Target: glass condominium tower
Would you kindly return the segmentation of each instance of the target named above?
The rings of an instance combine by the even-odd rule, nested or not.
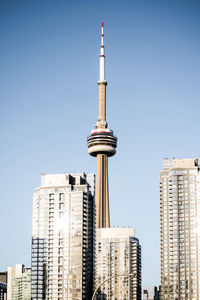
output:
[[[160,213],[161,235],[161,300],[195,300],[200,299],[200,160],[192,158],[191,159],[165,159],[163,162],[163,168],[160,174]]]
[[[42,179],[41,186],[36,189],[33,198],[32,246],[32,266],[31,289],[31,300],[42,299],[70,299],[68,300],[76,299],[80,300],[85,299],[90,299],[92,296],[93,269],[94,253],[95,231],[94,193],[95,179],[93,174],[78,173],[74,174],[64,174],[42,175]]]

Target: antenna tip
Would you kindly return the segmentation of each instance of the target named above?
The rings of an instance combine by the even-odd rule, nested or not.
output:
[[[102,27],[104,27],[104,24],[102,19]]]

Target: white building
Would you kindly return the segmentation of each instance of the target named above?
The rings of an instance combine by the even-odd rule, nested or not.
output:
[[[197,159],[165,159],[163,162],[163,169],[160,173],[160,201],[161,245],[161,300],[195,300],[200,299],[200,170],[200,161]]]
[[[129,300],[141,300],[141,248],[138,240],[134,235],[134,228],[102,228],[96,230],[96,261],[95,284],[95,288],[98,288],[101,283],[112,276],[112,278],[104,283],[98,290],[97,295],[98,293],[97,299],[122,300],[124,299]],[[128,278],[127,274],[134,274]]]
[[[94,195],[94,174],[89,174],[80,173],[76,174],[65,174],[43,175],[41,186],[36,189],[33,198],[33,214],[32,237],[32,267],[31,296],[33,300],[40,299],[90,299],[92,295],[93,269],[93,257],[94,255],[93,244],[95,232]]]
[[[8,267],[8,276],[7,295],[7,300],[30,300],[31,298],[31,268],[25,268],[25,266],[21,264],[16,264],[16,266],[14,267]]]

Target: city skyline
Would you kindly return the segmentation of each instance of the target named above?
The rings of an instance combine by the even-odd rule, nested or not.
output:
[[[2,136],[1,161],[2,168],[1,179],[2,187],[1,204],[4,208],[1,226],[8,224],[2,235],[3,246],[0,250],[0,256],[4,258],[0,263],[1,270],[17,263],[30,265],[32,196],[35,186],[39,186],[39,173],[46,173],[84,171],[94,173],[97,165],[88,155],[85,139],[94,124],[94,116],[97,111],[97,89],[95,85],[98,78],[98,62],[99,46],[97,40],[100,22],[103,18],[106,25],[106,48],[109,58],[106,68],[109,80],[108,96],[109,100],[108,109],[110,124],[120,138],[117,155],[110,161],[110,196],[111,226],[134,226],[142,248],[143,286],[160,284],[159,201],[159,173],[162,159],[166,156],[173,157],[198,157],[198,128],[199,92],[198,88],[200,43],[198,34],[200,8],[197,2],[175,2],[169,1],[161,5],[157,0],[150,4],[125,1],[124,5],[115,2],[114,10],[110,3],[104,7],[86,2],[85,7],[79,1],[79,8],[60,1],[60,6],[49,2],[36,3],[19,1],[17,5],[11,1],[0,5],[2,46],[1,65],[3,88],[1,92],[1,107],[3,114],[1,121]],[[120,186],[124,174],[130,179],[131,189]],[[144,186],[143,175],[149,176]],[[86,19],[89,8],[93,13]]]

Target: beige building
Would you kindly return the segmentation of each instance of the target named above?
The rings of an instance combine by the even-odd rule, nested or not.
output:
[[[133,228],[104,228],[96,230],[96,261],[95,284],[96,290],[106,279],[111,278],[111,279],[105,282],[98,290],[97,295],[97,299],[112,300],[141,300],[141,248],[138,240],[135,236]],[[132,274],[135,276],[125,276],[128,274]]]
[[[191,158],[193,159],[165,159],[163,162],[163,168],[160,174],[160,208],[161,240],[161,300],[195,300],[200,299],[200,160]]]
[[[31,289],[31,269],[29,268],[25,268],[25,266],[21,264],[16,264],[16,266],[14,267],[8,267],[8,275],[7,280],[8,278],[7,293],[7,300],[30,300],[31,298],[31,293],[30,295]]]
[[[36,189],[33,198],[32,244],[32,265],[31,294],[32,300],[45,299],[53,300],[64,299],[73,300],[71,299],[82,300],[90,299],[92,295],[93,273],[93,255],[94,257],[93,243],[95,239],[95,222],[94,187],[95,183],[94,175],[82,173],[70,174],[56,174],[42,175],[42,179],[41,186]]]
[[[12,299],[11,296],[11,290],[12,282],[12,278],[15,276],[21,275],[24,271],[24,265],[20,264],[16,264],[16,266],[14,267],[8,267],[7,278],[7,300],[11,300]]]

